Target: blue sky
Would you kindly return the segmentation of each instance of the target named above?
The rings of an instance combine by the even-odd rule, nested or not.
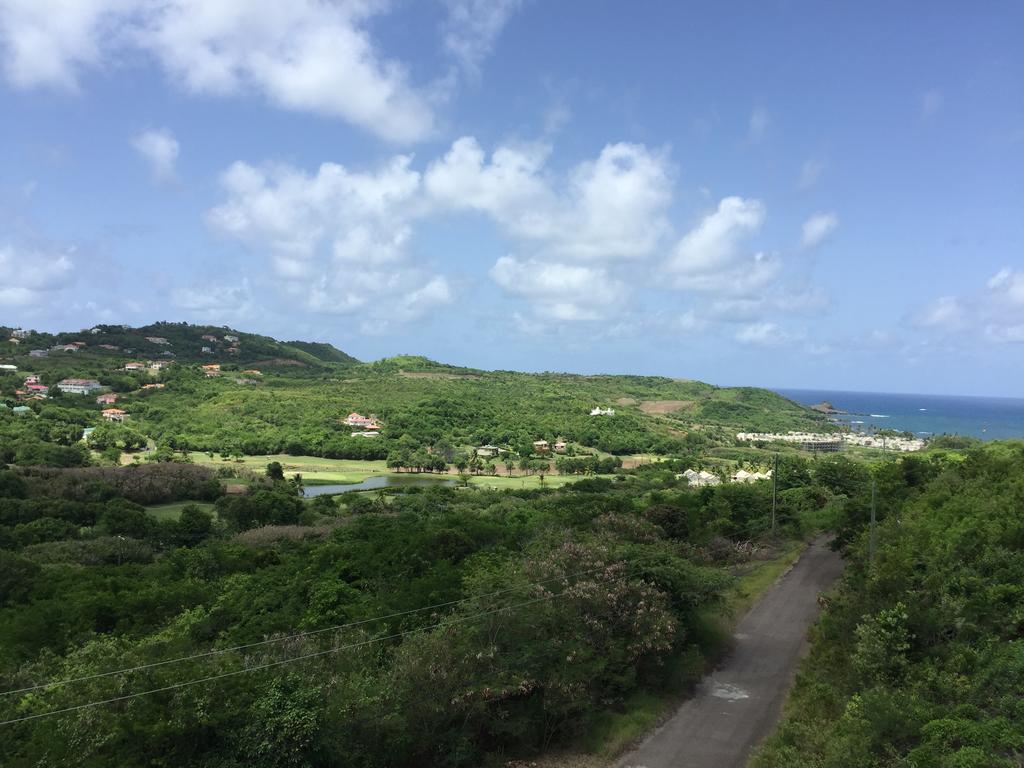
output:
[[[532,0],[319,0],[0,0],[0,322],[52,330],[165,319],[226,324],[283,338],[326,340],[365,360],[405,352],[485,368],[656,373],[728,384],[1021,396],[1024,349],[1024,49],[1018,44],[1024,8],[1015,2],[902,4],[540,2]]]

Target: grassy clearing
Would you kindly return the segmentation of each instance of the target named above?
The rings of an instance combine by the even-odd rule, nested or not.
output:
[[[264,472],[268,463],[275,461],[280,462],[287,477],[302,474],[304,480],[311,483],[358,483],[373,475],[392,474],[383,460],[347,460],[316,457],[283,455],[245,456],[240,461],[222,458],[218,453],[211,459],[207,453],[194,452],[190,454],[194,463],[217,468],[224,467],[238,467],[259,473]]]
[[[551,762],[543,761],[537,765],[547,768],[581,765],[605,766],[660,722],[670,708],[678,704],[681,697],[707,672],[707,663],[694,648],[668,663],[665,673],[668,682],[666,693],[636,692],[626,699],[621,712],[605,711],[596,716],[580,742],[587,757],[566,755],[553,757]],[[737,622],[768,589],[798,558],[805,548],[803,542],[789,542],[771,559],[745,564],[737,573],[737,579],[725,594],[724,606],[703,616],[695,637],[703,646],[724,649]]]
[[[216,515],[214,504],[208,502],[198,501],[179,501],[166,504],[150,506],[146,507],[147,513],[156,519],[161,521],[170,520],[178,520],[184,507],[194,505],[206,511]]]
[[[509,477],[500,475],[492,476],[468,476],[469,485],[479,487],[499,490],[508,489],[524,489],[557,488],[586,478],[580,475],[545,475],[542,484],[538,475],[516,476]],[[587,477],[600,477],[610,479],[615,477],[611,475],[592,475]]]

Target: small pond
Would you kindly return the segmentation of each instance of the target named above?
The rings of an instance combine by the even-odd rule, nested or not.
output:
[[[304,497],[309,498],[324,495],[333,495],[350,492],[373,490],[382,488],[395,487],[455,486],[456,480],[439,476],[411,475],[407,477],[390,475],[376,475],[368,478],[359,483],[343,484],[308,485],[304,487]]]

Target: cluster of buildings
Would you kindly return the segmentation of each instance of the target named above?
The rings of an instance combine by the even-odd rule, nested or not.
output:
[[[680,479],[686,479],[690,487],[715,486],[721,484],[722,478],[717,474],[704,470],[688,469],[676,477]],[[751,483],[772,478],[772,471],[763,472],[750,472],[740,468],[729,477],[729,482],[740,483]]]
[[[351,437],[355,437],[374,438],[378,436],[381,425],[375,415],[364,416],[356,412],[352,412],[345,418],[344,423],[348,426],[358,428],[351,433]]]
[[[535,454],[546,454],[551,452],[560,453],[565,453],[567,449],[567,444],[562,438],[552,444],[545,440],[538,440],[533,442],[533,449]]]
[[[852,445],[904,452],[920,451],[926,446],[922,439],[891,436],[868,435],[857,433],[827,434],[802,432],[774,433],[744,433],[737,433],[737,440],[749,442],[786,442],[815,453],[840,451],[844,445]]]

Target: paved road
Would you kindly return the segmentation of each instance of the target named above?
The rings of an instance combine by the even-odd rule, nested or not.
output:
[[[803,554],[791,570],[778,581],[738,624],[735,633],[735,650],[720,667],[702,681],[694,697],[683,703],[675,715],[617,764],[622,768],[740,768],[745,765],[751,752],[774,728],[784,699],[806,645],[806,632],[818,614],[817,595],[829,587],[842,572],[843,564],[838,555],[828,549],[826,538],[814,542]]]

